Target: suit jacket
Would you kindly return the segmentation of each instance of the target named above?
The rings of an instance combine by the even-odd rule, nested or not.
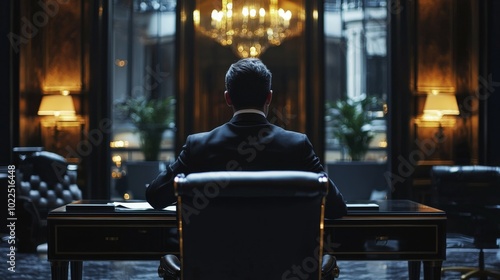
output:
[[[311,143],[305,134],[286,130],[269,122],[264,116],[254,113],[242,113],[235,116],[227,123],[216,128],[211,131],[189,135],[177,159],[150,184],[146,191],[146,197],[151,206],[160,210],[176,201],[173,185],[173,178],[178,174],[182,173],[186,174],[198,172],[215,171],[231,171],[288,170],[309,171],[319,173],[325,171],[314,151]],[[330,218],[337,218],[346,214],[346,206],[342,195],[330,179],[330,187],[326,198],[325,217]]]

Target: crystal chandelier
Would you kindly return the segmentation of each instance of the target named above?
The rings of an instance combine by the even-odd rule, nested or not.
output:
[[[240,58],[251,57],[259,57],[269,46],[278,46],[286,39],[298,35],[302,32],[304,19],[304,11],[294,3],[290,1],[281,1],[281,7],[278,6],[278,0],[244,1],[221,0],[220,7],[211,9],[206,3],[211,1],[201,0],[199,9],[195,10],[193,16],[196,29],[205,35],[213,39],[223,46],[230,46]]]

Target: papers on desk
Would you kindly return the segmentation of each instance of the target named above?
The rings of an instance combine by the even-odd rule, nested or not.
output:
[[[170,211],[174,211],[175,213],[176,209],[176,205],[172,205],[170,206],[169,206],[163,209],[164,210]]]
[[[379,210],[379,205],[375,203],[348,203],[346,204],[348,212],[349,211],[364,211],[373,210],[371,211]]]
[[[116,210],[154,210],[148,202],[113,202],[108,204],[114,205]],[[347,203],[347,211],[379,211],[379,205],[375,203]],[[176,212],[176,205],[171,205],[163,209],[163,210]]]
[[[66,212],[71,212],[90,213],[114,212],[115,208],[115,206],[110,203],[85,203],[75,202],[73,203],[67,204],[65,207]]]
[[[119,210],[117,209],[124,210],[151,210],[154,208],[147,202],[113,202],[111,203],[115,206],[115,210]],[[162,210],[172,211],[176,212],[176,207],[175,205],[171,205],[167,207]]]

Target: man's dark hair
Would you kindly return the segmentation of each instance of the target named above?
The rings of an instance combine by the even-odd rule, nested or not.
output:
[[[226,74],[225,79],[225,85],[232,102],[235,109],[254,108],[261,109],[265,102],[268,93],[271,89],[272,74],[262,62],[262,61],[256,58],[245,58],[231,65]]]

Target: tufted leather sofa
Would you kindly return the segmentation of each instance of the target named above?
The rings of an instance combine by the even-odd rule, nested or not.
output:
[[[24,227],[23,235],[19,236],[20,248],[25,248],[25,251],[30,251],[39,244],[46,242],[46,220],[48,212],[56,208],[72,202],[72,201],[82,199],[82,193],[77,184],[77,166],[68,164],[64,157],[54,153],[46,151],[41,151],[32,154],[22,159],[19,165],[17,173],[17,197],[20,207],[20,215],[24,216],[23,223],[19,226]]]

